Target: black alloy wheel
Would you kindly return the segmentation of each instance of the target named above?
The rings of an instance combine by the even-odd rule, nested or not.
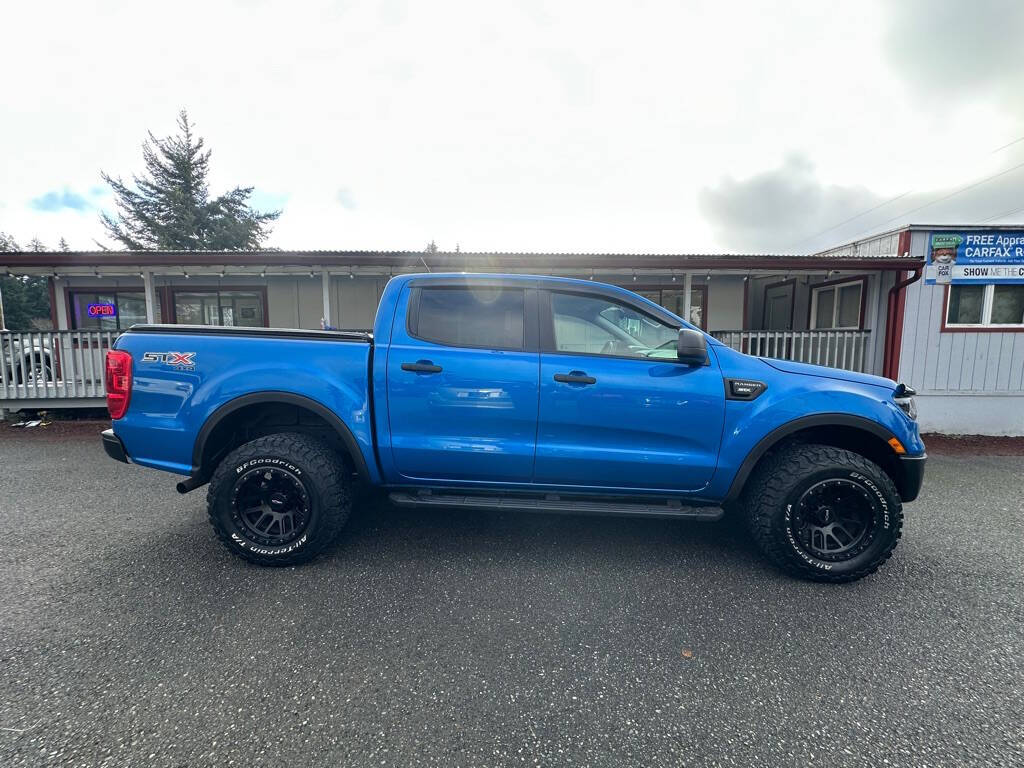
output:
[[[791,532],[801,547],[811,556],[832,562],[838,562],[854,558],[870,545],[880,511],[879,500],[862,485],[845,478],[834,478],[819,482],[804,491],[793,508],[790,521]]]
[[[263,467],[250,470],[238,477],[233,487],[232,504],[237,521],[251,539],[266,546],[278,546],[285,545],[299,538],[306,529],[310,519],[310,498],[298,477],[286,469],[274,467]]]

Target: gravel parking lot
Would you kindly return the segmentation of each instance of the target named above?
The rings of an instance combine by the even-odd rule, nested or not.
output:
[[[922,499],[909,506],[903,542],[883,572],[851,586],[826,586],[790,580],[767,567],[730,524],[452,512],[408,512],[364,502],[338,548],[306,568],[275,570],[250,566],[224,552],[206,524],[203,491],[179,497],[169,475],[110,462],[92,435],[19,432],[0,427],[0,515],[4,540],[0,567],[0,765],[467,765],[889,765],[1023,765],[1024,752],[1024,456],[932,456]]]

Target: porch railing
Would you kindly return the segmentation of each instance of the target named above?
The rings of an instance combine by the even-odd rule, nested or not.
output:
[[[13,332],[0,332],[0,406],[4,401],[21,400],[64,400],[105,398],[104,374],[105,370],[105,353],[113,344],[119,334],[114,331],[59,331]]]
[[[712,332],[713,336],[732,348],[751,355],[810,363],[860,372],[864,372],[870,337],[870,329],[852,330],[729,330]]]

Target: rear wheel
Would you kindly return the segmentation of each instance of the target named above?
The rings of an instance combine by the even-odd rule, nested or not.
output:
[[[794,444],[773,455],[759,467],[746,492],[747,517],[752,536],[769,560],[788,573],[817,581],[842,582],[857,580],[875,571],[888,559],[900,538],[902,526],[902,502],[890,477],[878,466],[858,454],[831,446]]]
[[[258,438],[235,449],[221,463],[212,477],[207,497],[210,522],[225,546],[233,553],[247,560],[264,565],[292,565],[309,561],[334,541],[348,517],[350,506],[349,478],[339,457],[323,442],[305,434],[283,433]]]

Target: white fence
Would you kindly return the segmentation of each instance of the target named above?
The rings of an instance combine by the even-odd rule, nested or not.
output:
[[[111,331],[65,331],[9,332],[0,332],[0,408],[14,403],[4,401],[71,400],[104,398],[105,352],[111,348],[119,333]]]
[[[732,348],[751,355],[810,363],[865,373],[865,363],[871,330],[808,330],[804,331],[784,330],[730,330],[712,332],[713,336]]]

